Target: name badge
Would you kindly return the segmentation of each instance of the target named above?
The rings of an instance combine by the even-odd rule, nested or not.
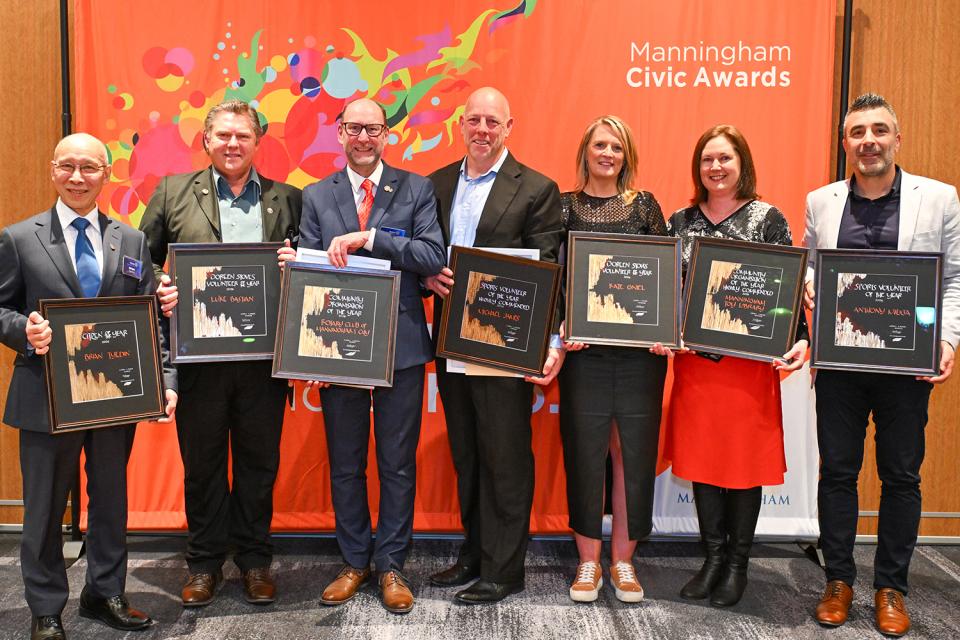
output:
[[[122,273],[127,276],[138,279],[141,279],[143,272],[143,263],[137,259],[127,256],[123,256],[122,261]]]
[[[387,227],[382,227],[378,229],[389,234],[395,237],[406,237],[406,232],[402,229]]]

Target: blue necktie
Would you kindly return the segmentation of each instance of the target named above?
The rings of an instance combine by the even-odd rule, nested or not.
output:
[[[75,246],[75,253],[76,271],[85,297],[95,297],[99,291],[101,279],[98,263],[92,245],[84,232],[90,223],[86,218],[78,217],[70,224],[77,230],[78,234]]]

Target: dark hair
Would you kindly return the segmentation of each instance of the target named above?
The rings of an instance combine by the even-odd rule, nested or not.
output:
[[[732,125],[720,124],[709,129],[701,135],[695,147],[692,159],[692,175],[694,186],[694,195],[690,202],[695,205],[707,201],[708,193],[702,181],[700,173],[700,163],[703,150],[709,141],[719,136],[725,137],[732,145],[740,160],[740,175],[737,185],[736,197],[741,200],[759,199],[760,195],[756,191],[756,173],[751,153],[746,140],[740,131]]]
[[[850,105],[844,118],[843,134],[846,135],[846,126],[847,116],[852,113],[866,111],[881,108],[885,109],[891,116],[893,120],[895,132],[899,131],[899,125],[896,113],[891,105],[885,98],[878,94],[868,92],[857,97]]]
[[[203,149],[207,150],[206,138],[212,129],[213,123],[216,117],[221,113],[227,112],[245,116],[251,121],[251,125],[254,132],[256,141],[259,141],[264,132],[257,111],[247,103],[238,99],[232,99],[221,103],[211,108],[207,114],[204,121]]]

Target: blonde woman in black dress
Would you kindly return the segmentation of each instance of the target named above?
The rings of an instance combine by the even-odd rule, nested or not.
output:
[[[613,515],[609,577],[619,601],[638,602],[644,597],[632,560],[638,539],[648,536],[652,527],[653,496],[666,359],[640,349],[596,345],[588,348],[582,343],[566,342],[567,358],[560,375],[560,424],[567,481],[568,508],[579,554],[579,567],[569,593],[572,600],[585,603],[596,600],[603,582],[601,564],[601,529],[605,497],[606,461],[609,453],[613,471],[611,499]],[[659,235],[668,234],[661,208],[651,193],[634,189],[638,160],[633,136],[628,126],[616,116],[603,116],[590,123],[583,136],[577,154],[578,188],[561,196],[563,221],[567,231],[587,231]]]

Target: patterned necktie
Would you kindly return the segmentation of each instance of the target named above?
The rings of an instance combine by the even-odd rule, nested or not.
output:
[[[77,238],[75,246],[75,254],[76,271],[85,297],[95,297],[99,291],[101,280],[100,271],[94,250],[90,241],[85,232],[90,223],[87,219],[78,216],[71,224],[77,231]]]
[[[367,225],[372,208],[374,199],[373,191],[374,185],[370,179],[365,179],[361,185],[364,195],[358,210],[359,227],[361,231],[366,230]]]

